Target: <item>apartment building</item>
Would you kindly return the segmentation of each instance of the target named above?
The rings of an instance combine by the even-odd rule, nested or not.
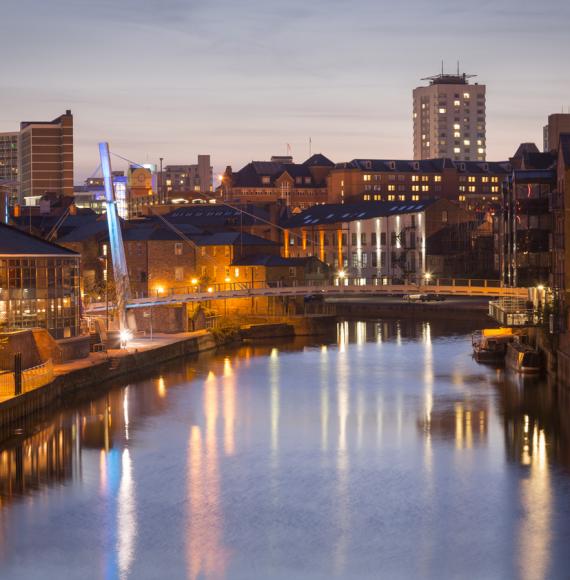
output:
[[[470,85],[469,80],[474,75],[457,74],[441,74],[425,78],[429,85],[417,87],[413,91],[413,129],[414,159],[418,160],[445,157],[458,161],[486,161],[486,86],[475,83]]]
[[[71,111],[67,110],[64,114],[51,121],[28,121],[20,123],[19,154],[20,203],[27,199],[31,201],[38,199],[48,191],[73,197],[73,117]]]
[[[18,146],[19,134],[16,132],[5,132],[0,134],[0,194],[7,194],[11,200],[17,199],[18,191]]]
[[[161,179],[159,175],[159,187],[164,193],[164,199],[167,201],[181,197],[186,198],[198,193],[204,193],[208,194],[213,192],[213,169],[210,159],[210,155],[198,155],[197,163],[189,165],[167,165],[163,170]]]

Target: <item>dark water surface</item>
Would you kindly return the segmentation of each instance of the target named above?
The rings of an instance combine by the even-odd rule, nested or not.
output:
[[[0,445],[0,577],[13,579],[216,578],[258,579],[398,578],[521,578],[530,580],[570,577],[570,415],[564,395],[536,380],[523,381],[500,370],[478,365],[471,359],[470,328],[450,323],[364,322],[339,324],[337,335],[323,341],[267,343],[236,348],[166,365],[147,379],[119,388],[56,415],[37,428],[15,435]]]

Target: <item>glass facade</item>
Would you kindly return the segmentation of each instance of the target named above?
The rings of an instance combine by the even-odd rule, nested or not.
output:
[[[5,331],[37,327],[46,328],[55,339],[74,337],[80,334],[80,292],[79,271],[80,267],[79,256],[75,257],[17,256],[19,257],[0,257],[0,330]]]

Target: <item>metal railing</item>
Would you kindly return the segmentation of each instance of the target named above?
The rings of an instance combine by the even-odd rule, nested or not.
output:
[[[489,316],[496,320],[500,324],[504,326],[538,326],[545,323],[542,311],[533,307],[529,307],[529,301],[522,298],[512,297],[502,297],[497,300],[489,301]]]
[[[22,371],[22,394],[34,390],[52,382],[54,377],[53,361],[50,359],[42,364]],[[16,387],[15,373],[11,371],[7,371],[0,374],[0,398],[12,397],[16,395],[15,391]]]
[[[156,296],[134,299],[129,302],[126,308],[138,308],[194,302],[207,302],[213,300],[270,296],[276,297],[285,296],[295,297],[317,292],[328,295],[402,295],[410,293],[431,292],[462,296],[506,296],[527,297],[527,289],[506,287],[496,280],[460,279],[447,279],[439,278],[424,280],[422,284],[412,283],[386,284],[380,279],[346,279],[327,281],[312,281],[297,285],[269,285],[264,281],[234,285],[219,284],[216,288],[212,286],[205,289],[194,287],[188,292],[189,287],[173,288]],[[92,314],[104,311],[105,305],[101,303],[90,304],[87,313]]]

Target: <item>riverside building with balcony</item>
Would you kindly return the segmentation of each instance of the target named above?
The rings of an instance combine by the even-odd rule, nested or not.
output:
[[[419,283],[428,275],[436,277],[455,274],[442,267],[446,262],[443,256],[435,251],[455,256],[468,266],[471,228],[459,226],[475,222],[474,214],[447,200],[426,200],[417,202],[387,202],[319,205],[293,216],[282,224],[285,228],[282,254],[286,257],[303,257],[314,256],[326,264],[339,284],[352,283],[360,284]],[[447,235],[447,242],[433,247],[433,239],[438,236],[440,243]]]

